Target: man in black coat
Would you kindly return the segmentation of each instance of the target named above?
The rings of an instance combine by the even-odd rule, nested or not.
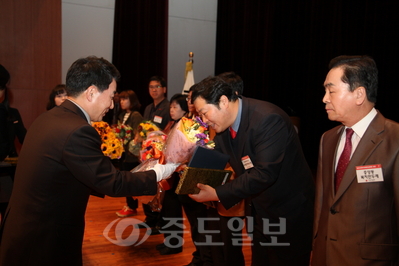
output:
[[[10,79],[10,75],[6,68],[0,64],[0,124],[1,128],[0,133],[0,162],[7,156],[12,157],[18,157],[14,143],[15,138],[18,138],[18,140],[22,145],[26,132],[22,119],[18,110],[9,106],[8,97],[8,90],[7,85]]]
[[[313,210],[314,198],[314,184],[311,172],[304,157],[298,136],[287,114],[271,103],[238,96],[229,84],[224,81],[219,77],[210,77],[200,82],[192,94],[192,99],[198,112],[206,123],[216,131],[215,141],[217,150],[230,155],[230,163],[237,177],[233,180],[215,189],[202,184],[197,185],[201,190],[198,195],[190,195],[193,199],[200,202],[213,201],[219,201],[227,209],[231,208],[242,200],[246,199],[246,211],[249,233],[253,235],[252,245],[252,265],[309,265],[312,237]],[[227,258],[231,253],[227,252]]]

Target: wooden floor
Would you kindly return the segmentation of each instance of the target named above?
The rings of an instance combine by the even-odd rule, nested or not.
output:
[[[138,197],[139,201],[138,215],[131,217],[121,219],[116,216],[115,212],[121,209],[125,204],[125,198],[116,198],[106,197],[103,199],[91,195],[87,209],[86,216],[86,225],[83,246],[83,266],[104,266],[115,265],[122,266],[133,265],[137,266],[168,265],[187,265],[191,260],[194,249],[189,232],[189,225],[186,219],[184,223],[188,232],[184,234],[184,242],[183,252],[172,255],[160,255],[154,246],[163,242],[163,235],[148,236],[145,229],[135,229],[132,225],[140,222],[145,219],[141,205],[141,203],[147,203],[153,196],[146,196]],[[243,249],[246,261],[246,265],[250,265],[250,246],[244,246]],[[143,244],[135,245],[144,239]],[[121,242],[129,246],[120,246]],[[120,241],[115,244],[119,238]],[[110,229],[106,230],[108,226]]]

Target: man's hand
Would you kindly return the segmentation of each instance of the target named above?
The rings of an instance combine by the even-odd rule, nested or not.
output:
[[[176,172],[180,172],[184,171],[187,166],[186,164],[181,164],[180,167],[179,165],[175,171]]]
[[[189,194],[189,197],[198,202],[219,201],[219,199],[214,188],[208,185],[203,185],[205,184],[198,183],[197,186],[200,190],[199,194]]]
[[[153,170],[156,172],[157,182],[161,181],[161,180],[169,178],[171,175],[179,165],[179,164],[174,163],[170,163],[164,164],[157,163],[152,169]]]

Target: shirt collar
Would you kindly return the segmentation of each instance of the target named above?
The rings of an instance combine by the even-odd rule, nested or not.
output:
[[[371,122],[377,114],[377,112],[375,108],[372,108],[372,109],[367,115],[354,125],[351,127],[357,135],[358,135],[361,139],[368,127]]]
[[[90,118],[88,114],[79,104],[72,100],[73,99],[68,98],[67,100],[71,101],[73,103],[79,108],[80,108],[80,109],[84,114],[88,123],[91,124],[91,122]]]
[[[166,96],[163,100],[156,105],[153,103],[153,108],[156,109],[157,109],[166,99],[167,101]]]
[[[234,122],[231,126],[231,127],[235,132],[239,132],[238,131],[240,124],[242,112],[242,99],[240,98],[238,98],[239,102],[239,106],[237,116]]]

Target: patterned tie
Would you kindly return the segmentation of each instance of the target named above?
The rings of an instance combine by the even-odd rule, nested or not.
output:
[[[352,150],[352,143],[351,139],[354,132],[352,128],[347,128],[346,131],[346,140],[344,148],[342,153],[339,159],[335,175],[335,191],[337,192],[338,189],[348,164],[349,164],[351,152]]]
[[[229,128],[232,139],[234,139],[236,136],[236,131],[230,127],[231,128]]]

